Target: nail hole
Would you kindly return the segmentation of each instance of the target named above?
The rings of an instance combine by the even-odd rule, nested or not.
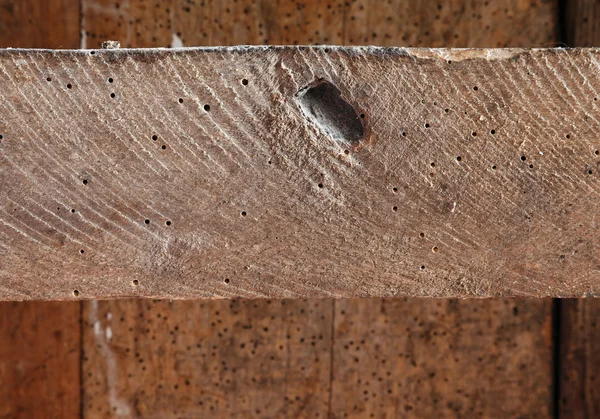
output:
[[[530,164],[529,167],[530,168],[532,169],[533,168],[533,164]]]
[[[80,251],[80,254],[84,254],[85,252],[82,248]]]
[[[527,157],[526,159],[526,156],[522,155],[524,156],[521,156],[521,161],[526,161]]]
[[[425,270],[425,265],[421,265],[420,268],[421,270]]]
[[[246,217],[247,213],[244,211],[242,211],[241,214],[242,217]]]
[[[183,98],[179,98],[178,101],[181,105],[183,102]]]
[[[391,209],[395,212],[397,212],[398,208],[399,207],[395,206]]]
[[[570,139],[570,134],[565,135],[566,138],[569,139]]]
[[[433,247],[432,250],[435,254],[436,253],[438,252],[438,247]]]
[[[211,108],[210,105],[206,104],[205,106],[204,104],[204,110],[207,112],[209,112]]]
[[[75,209],[71,209],[71,212],[74,213],[77,211]]]
[[[227,285],[228,284],[230,283],[230,279],[229,278],[225,278],[224,281]]]
[[[350,152],[350,151],[346,149],[345,151],[344,149],[344,154],[348,155]]]
[[[429,122],[428,124],[427,122],[425,125],[425,128],[429,128],[430,126]]]
[[[600,153],[600,151],[599,150],[595,150],[594,154],[597,155],[599,155]]]
[[[79,297],[80,293],[78,290],[74,290],[73,293],[73,295],[77,297],[78,295]]]
[[[139,285],[139,281],[136,279],[132,281],[132,283],[134,286],[138,286]]]
[[[398,192],[398,188],[396,187],[395,187],[392,189],[394,193],[397,193]]]
[[[457,156],[456,159],[456,160],[460,162],[462,160],[461,156]]]
[[[588,174],[590,175],[594,172],[591,170],[592,169],[588,170]]]
[[[318,186],[319,188],[323,188],[325,186],[321,183],[319,183]]]
[[[70,89],[72,88],[72,85],[71,84],[67,84],[67,88]]]
[[[404,137],[406,137],[407,133],[406,135],[406,132],[402,132],[401,136],[402,135]]]
[[[111,98],[115,98],[116,96],[116,94],[115,93],[111,93],[110,96]]]
[[[91,55],[95,55],[95,51],[90,51],[90,53]]]
[[[162,145],[161,148],[163,150],[164,150],[168,147],[166,145]]]
[[[88,180],[87,179],[83,179],[82,183],[85,185],[89,184],[88,183]]]
[[[496,132],[493,128],[490,132],[490,134],[494,135]]]
[[[51,77],[47,77],[46,81],[47,80],[49,82],[53,81],[52,80]]]
[[[365,118],[365,114],[363,113],[361,113],[360,116],[360,118],[364,119]]]
[[[157,141],[158,137],[157,135],[153,135],[152,138],[153,141]]]
[[[494,164],[492,167],[493,170],[496,170],[497,168],[496,164],[495,166]]]
[[[108,78],[108,82],[111,83],[113,83],[113,78]]]
[[[426,237],[424,236],[426,235],[422,232],[418,235],[422,238]]]
[[[245,86],[247,86],[249,82],[248,81],[247,79],[242,79],[241,83]]]
[[[449,113],[449,109],[447,108],[445,109],[444,110],[445,113]]]
[[[475,137],[477,136],[477,133],[476,132],[472,132],[472,136]]]
[[[150,220],[148,219],[147,219],[143,222],[147,225],[150,224]]]
[[[165,224],[168,226],[171,226],[172,222],[169,220],[167,221],[166,222]]]
[[[476,86],[474,86],[473,89],[474,91],[478,91],[478,87]]]

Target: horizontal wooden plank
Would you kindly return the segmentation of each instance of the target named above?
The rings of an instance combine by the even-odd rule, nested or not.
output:
[[[0,190],[0,298],[5,299],[59,299],[138,296],[168,298],[410,296],[595,296],[599,283],[596,205],[599,186],[597,75],[600,50],[461,50],[309,47],[244,47],[170,50],[58,51],[6,50],[0,51],[1,90],[0,119]]]

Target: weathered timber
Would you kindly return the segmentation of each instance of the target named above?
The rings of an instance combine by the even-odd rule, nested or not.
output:
[[[64,51],[5,50],[0,53],[2,80],[0,174],[6,180],[0,188],[1,295],[3,299],[58,299],[139,296],[165,298],[411,296],[593,296],[597,288],[595,201],[598,179],[596,75],[599,50],[459,50],[309,47],[247,47],[176,50]],[[303,93],[324,84],[330,87],[310,96]]]

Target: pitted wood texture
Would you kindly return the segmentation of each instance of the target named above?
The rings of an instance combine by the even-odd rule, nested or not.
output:
[[[253,44],[323,44],[446,47],[485,47],[554,46],[557,21],[557,1],[501,0],[475,1],[452,0],[443,2],[394,0],[386,1],[370,0],[356,1],[308,0],[300,2],[281,0],[268,1],[230,0],[197,2],[173,0],[149,4],[142,1],[82,0],[82,47],[97,48],[105,39],[119,39],[124,47],[150,47]]]
[[[392,417],[415,418],[434,417],[552,417],[552,329],[548,306],[524,299],[486,300],[445,300],[397,299],[359,300],[335,301],[334,370],[332,384],[332,418]]]
[[[0,175],[13,181],[0,185],[3,262],[0,266],[3,299],[47,298],[55,299],[140,296],[167,298],[412,296],[594,296],[598,282],[594,201],[598,183],[596,74],[598,50],[458,50],[346,48],[235,48],[179,51],[104,51],[58,52],[4,51],[1,55],[4,92]],[[331,82],[360,116],[366,133],[358,143],[329,136],[321,120],[302,113],[296,93],[319,77]]]
[[[326,300],[302,301],[210,301],[206,304],[198,302],[130,301],[91,301],[84,306],[84,333],[83,386],[85,390],[83,404],[86,417],[135,417],[154,418],[177,417],[328,417],[331,364],[331,303]]]

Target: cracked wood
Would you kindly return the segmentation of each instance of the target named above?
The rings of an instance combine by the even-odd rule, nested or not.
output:
[[[118,297],[211,298],[397,296],[479,297],[496,296],[595,296],[598,280],[595,207],[598,187],[597,92],[598,50],[437,50],[433,49],[248,47],[164,50],[72,51],[3,50],[0,54],[2,101],[0,105],[0,197],[0,299],[57,299]],[[319,121],[322,112],[306,113],[297,94],[322,78],[333,86],[323,94],[337,94],[312,109],[342,106],[344,118],[351,114],[343,102],[358,114],[365,135],[344,141],[331,136],[332,111]]]

